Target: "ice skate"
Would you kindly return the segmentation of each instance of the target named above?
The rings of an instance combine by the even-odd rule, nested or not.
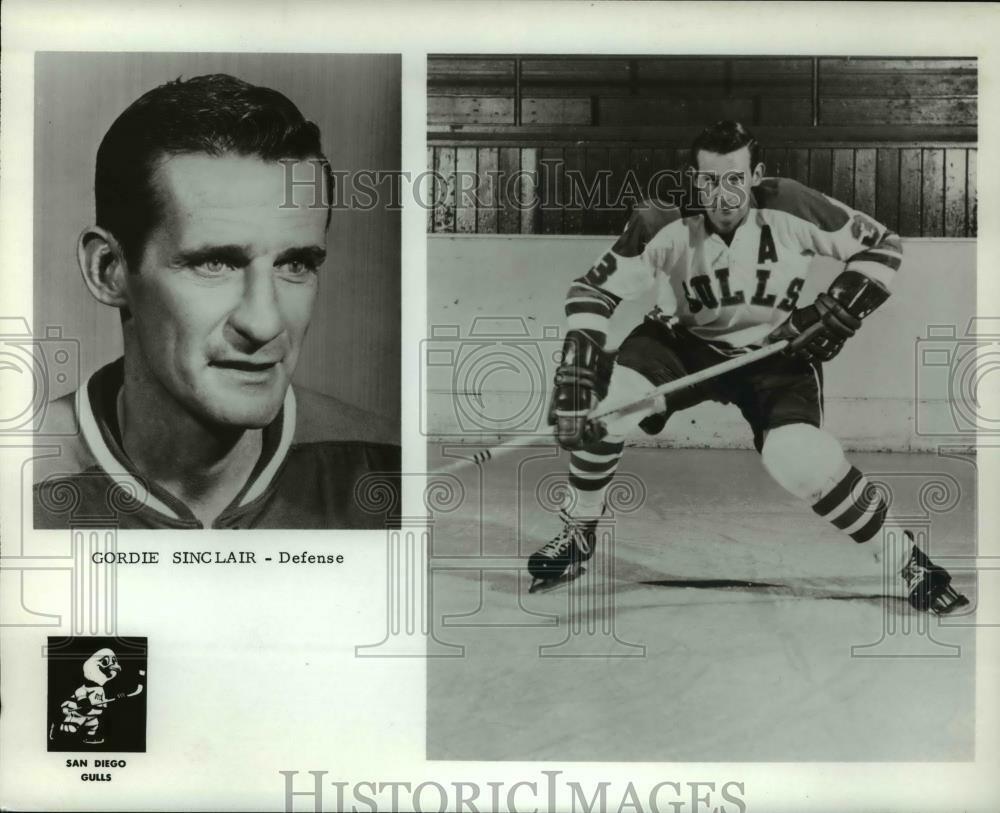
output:
[[[909,559],[900,574],[904,581],[909,603],[913,608],[922,611],[929,611],[939,615],[947,614],[958,608],[969,604],[968,599],[954,589],[951,585],[952,578],[946,569],[934,564],[920,548],[913,544]]]
[[[585,572],[583,564],[593,556],[596,539],[597,520],[588,520],[582,521],[573,518],[563,510],[560,515],[564,523],[562,531],[552,540],[528,558],[528,570],[533,578],[529,593],[546,591],[573,580]]]

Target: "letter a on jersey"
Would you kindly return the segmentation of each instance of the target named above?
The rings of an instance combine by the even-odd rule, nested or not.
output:
[[[766,224],[761,227],[758,259],[758,263],[771,262],[776,262],[778,258],[770,227]]]

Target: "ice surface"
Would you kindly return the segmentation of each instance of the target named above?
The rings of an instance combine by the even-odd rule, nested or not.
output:
[[[451,760],[713,761],[901,761],[968,760],[974,756],[974,575],[956,572],[955,583],[973,602],[962,617],[937,618],[912,614],[892,592],[869,546],[855,544],[770,480],[755,453],[742,451],[627,449],[620,478],[646,497],[625,505],[603,526],[605,539],[585,577],[554,592],[530,595],[523,559],[559,530],[554,502],[567,458],[540,447],[460,474],[465,495],[458,509],[436,515],[433,527],[431,621],[436,640],[465,648],[461,656],[428,658],[427,757]],[[894,511],[927,533],[929,553],[953,570],[975,552],[975,459],[930,455],[852,454],[851,461],[892,493]]]

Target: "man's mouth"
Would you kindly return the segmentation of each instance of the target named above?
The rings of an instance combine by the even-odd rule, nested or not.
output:
[[[234,382],[244,385],[269,385],[275,382],[280,359],[270,360],[223,359],[212,362],[210,366],[218,370],[220,374]]]
[[[211,362],[211,366],[220,367],[220,368],[253,373],[266,372],[274,368],[280,360],[262,361],[230,360],[218,360]]]

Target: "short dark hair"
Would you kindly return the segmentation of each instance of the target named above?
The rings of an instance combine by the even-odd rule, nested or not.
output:
[[[322,150],[319,128],[305,117],[286,96],[272,89],[251,84],[227,74],[212,74],[168,82],[143,94],[117,118],[106,133],[97,152],[95,179],[96,224],[113,234],[121,246],[130,269],[137,270],[147,237],[162,214],[152,179],[159,161],[167,155],[192,154],[255,156],[267,161],[283,159],[318,159],[323,165],[328,197],[332,189],[332,175]]]
[[[749,147],[751,171],[761,162],[761,148],[756,138],[739,122],[732,120],[721,120],[705,128],[694,140],[691,147],[690,160],[693,167],[697,168],[697,153],[701,150],[723,155],[733,152],[743,147]]]

